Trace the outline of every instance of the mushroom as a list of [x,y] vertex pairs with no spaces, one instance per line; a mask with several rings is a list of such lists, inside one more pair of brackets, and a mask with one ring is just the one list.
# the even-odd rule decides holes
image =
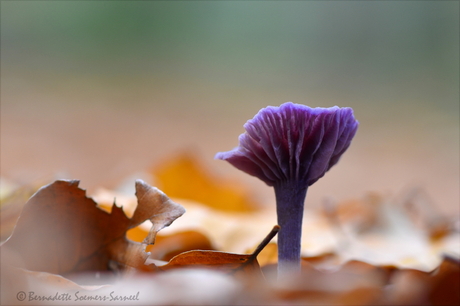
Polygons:
[[268,186],[273,186],[275,191],[278,223],[281,228],[278,235],[278,277],[281,278],[292,273],[300,273],[301,238],[304,203],[308,187],[314,183],[326,173],[331,167],[337,163],[340,157],[347,149],[358,128],[358,123],[354,117],[352,109],[347,107],[313,108],[304,105],[288,102],[277,107],[269,106],[262,109],[250,120],[244,125],[246,132],[239,136],[239,146],[230,151],[217,153],[215,158],[227,161],[237,168],[264,181]]

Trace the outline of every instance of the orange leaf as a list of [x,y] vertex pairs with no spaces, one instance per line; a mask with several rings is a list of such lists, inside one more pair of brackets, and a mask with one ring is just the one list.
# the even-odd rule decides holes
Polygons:
[[158,267],[159,269],[164,271],[177,268],[194,268],[212,268],[232,274],[246,275],[246,276],[263,278],[257,258],[257,257],[279,231],[279,226],[275,226],[269,234],[264,239],[252,254],[240,254],[221,252],[209,250],[195,250],[182,253],[174,257],[166,264]]
[[172,197],[188,199],[199,202],[213,208],[226,211],[241,212],[246,212],[255,210],[253,203],[245,192],[234,184],[217,183],[217,180],[203,170],[203,168],[191,154],[185,153],[175,158],[165,162],[152,173],[155,178],[160,189]]
[[249,271],[253,271],[259,268],[257,260],[252,254],[238,254],[207,250],[193,250],[178,255],[173,258],[165,265],[159,266],[160,270],[166,270],[185,267],[189,268],[194,267],[202,268],[204,267],[216,269],[234,274],[240,270]]

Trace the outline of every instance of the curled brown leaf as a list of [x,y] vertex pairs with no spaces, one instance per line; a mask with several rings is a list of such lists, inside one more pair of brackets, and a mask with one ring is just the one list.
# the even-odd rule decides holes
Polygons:
[[110,214],[98,208],[96,202],[86,196],[86,191],[78,187],[79,181],[58,180],[53,183],[43,187],[34,194],[25,205],[11,236],[2,246],[15,252],[20,256],[26,269],[59,274],[64,274],[87,271],[101,271],[108,270],[111,262],[115,261],[122,265],[138,268],[143,268],[148,255],[145,251],[146,245],[128,240],[126,236],[127,230],[137,226],[147,220],[151,220],[154,224],[145,242],[153,243],[157,232],[167,226],[184,213],[185,209],[170,200],[164,193],[140,180],[136,181],[136,194],[138,198],[138,205],[132,218],[128,218],[121,208],[114,205]]

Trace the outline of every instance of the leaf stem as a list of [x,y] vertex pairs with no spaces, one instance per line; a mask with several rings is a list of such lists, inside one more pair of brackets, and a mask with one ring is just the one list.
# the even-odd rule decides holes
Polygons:
[[281,226],[275,225],[268,235],[262,241],[251,255],[252,257],[256,258],[259,254],[269,243],[279,231]]
[[281,228],[278,235],[278,280],[290,275],[300,273],[301,267],[300,262],[301,244],[302,224],[304,207],[304,203],[308,187],[307,184],[302,184],[295,182],[284,181],[274,185],[276,199],[278,223]]

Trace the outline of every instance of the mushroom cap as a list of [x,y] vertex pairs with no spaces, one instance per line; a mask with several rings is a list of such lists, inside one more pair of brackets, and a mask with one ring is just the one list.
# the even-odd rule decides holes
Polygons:
[[215,158],[227,161],[237,168],[260,179],[270,186],[283,182],[294,182],[310,186],[325,174],[331,167],[337,163],[340,157],[347,149],[358,128],[358,122],[354,117],[352,108],[347,107],[341,108],[337,106],[326,108],[311,108],[305,105],[286,102],[278,107],[270,106],[263,108],[250,120],[244,125],[246,132],[239,136],[239,146],[230,151],[217,153]]

